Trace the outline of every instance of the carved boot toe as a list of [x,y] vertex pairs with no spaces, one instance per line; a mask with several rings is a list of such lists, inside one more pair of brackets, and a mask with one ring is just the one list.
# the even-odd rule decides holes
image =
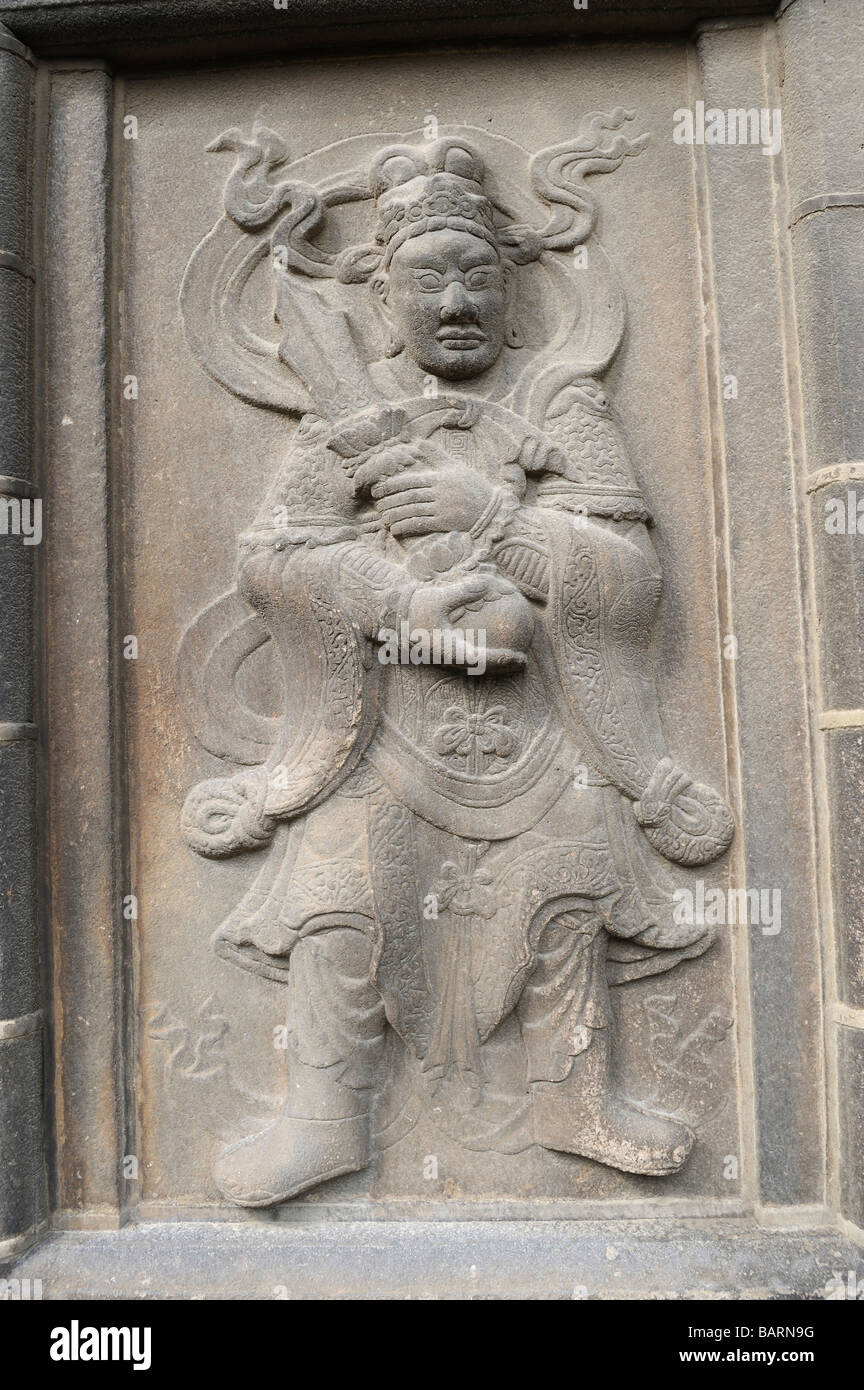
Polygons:
[[231,1145],[223,1152],[214,1165],[213,1174],[218,1187],[233,1202],[246,1207],[261,1207],[280,1203],[322,1182],[365,1167],[369,1159],[369,1116],[320,1120],[285,1116],[260,1134]]
[[665,1176],[678,1171],[686,1161],[694,1144],[694,1134],[686,1126],[664,1115],[642,1110],[615,1096],[599,1098],[587,1103],[542,1092],[534,1097],[533,1114],[535,1141],[545,1147],[590,1158],[623,1171],[650,1176]]

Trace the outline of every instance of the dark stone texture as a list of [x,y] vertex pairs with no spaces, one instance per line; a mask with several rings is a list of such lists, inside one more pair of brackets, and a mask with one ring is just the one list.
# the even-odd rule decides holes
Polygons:
[[[0,625],[0,722],[28,722],[32,721],[33,689],[32,670],[33,650],[31,601],[34,546],[24,546],[22,536],[0,533],[0,586],[2,621]],[[0,495],[0,523],[5,519],[5,501]],[[17,506],[19,499],[12,499],[12,507]]]
[[861,0],[787,0],[779,6],[780,20],[777,27],[783,57],[783,130],[790,217],[796,218],[804,201],[831,193],[864,190],[864,154],[860,134],[860,114],[864,101],[864,68],[857,54],[862,21]]
[[29,348],[32,281],[18,271],[0,266],[0,320],[8,347],[0,359],[0,473],[29,478],[30,445],[31,441],[29,394],[30,353]]
[[864,207],[832,207],[805,217],[794,225],[791,234],[796,291],[796,307],[801,338],[805,423],[810,471],[864,457],[864,400],[861,389],[861,365],[864,360],[864,277],[862,273],[862,246],[864,242]]
[[133,4],[107,0],[64,0],[60,3],[9,0],[0,7],[0,20],[40,55],[69,55],[83,50],[130,64],[180,58],[279,52],[304,46],[325,48],[350,44],[439,43],[462,39],[484,42],[527,36],[573,38],[610,34],[685,33],[701,20],[772,12],[773,0],[592,0],[585,11],[575,11],[570,0],[529,0],[529,4],[497,0],[409,0],[289,0],[287,9],[275,9],[271,0],[134,0]]
[[3,91],[2,114],[0,125],[3,143],[3,156],[0,160],[0,250],[26,258],[29,240],[28,206],[26,198],[21,198],[21,189],[26,188],[29,176],[29,124],[32,78],[32,68],[24,59],[0,48],[0,87]]
[[64,1043],[56,1052],[55,1086],[64,1140],[55,1193],[60,1209],[117,1209],[119,1198],[124,1069],[121,1063],[124,994],[119,963],[124,922],[115,853],[124,822],[114,795],[112,757],[112,636],[108,515],[108,393],[119,392],[119,367],[109,382],[109,335],[104,312],[110,275],[106,230],[110,189],[108,150],[113,92],[109,77],[98,71],[62,71],[52,75],[46,165],[46,196],[53,213],[45,238],[46,262],[66,267],[64,280],[54,285],[46,311],[44,368],[47,396],[64,407],[46,412],[43,437],[51,465],[45,484],[46,565],[44,600],[49,623],[44,672],[49,695],[45,722],[50,786],[45,830],[46,908],[53,931],[55,999],[75,998],[74,1010],[58,1008],[52,1025]]
[[[847,70],[858,0],[794,0],[784,5],[786,168],[755,150],[670,151],[651,65],[677,65],[682,102],[698,91],[716,105],[780,104],[771,25],[707,26],[696,67],[685,45],[587,45],[583,36],[689,35],[698,21],[772,12],[775,0],[592,0],[582,13],[568,0],[317,0],[116,0],[6,0],[0,18],[39,54],[145,68],[191,60],[190,73],[143,73],[118,85],[147,138],[117,148],[117,225],[112,229],[111,77],[68,70],[46,81],[46,265],[67,271],[47,287],[43,371],[47,559],[47,806],[58,1155],[56,1205],[67,1223],[112,1224],[122,1208],[158,1224],[56,1237],[21,1261],[15,1273],[44,1280],[46,1297],[822,1298],[836,1272],[864,1271],[860,1253],[819,1215],[825,1187],[842,1189],[842,1215],[864,1228],[864,1035],[846,1010],[839,1032],[839,1154],[825,1150],[823,1024],[819,911],[809,744],[812,715],[797,555],[796,353],[800,342],[809,468],[864,458],[864,411],[860,401],[862,208],[801,211],[802,201],[862,187],[858,87]],[[543,37],[561,41],[527,58],[513,47],[527,113],[560,140],[556,60],[584,59],[587,84],[611,76],[628,105],[654,104],[653,144],[636,169],[636,197],[604,211],[603,238],[625,226],[627,295],[638,307],[615,382],[642,437],[667,591],[659,675],[678,730],[687,730],[694,690],[703,727],[688,736],[704,751],[723,722],[715,756],[739,803],[730,882],[783,888],[784,928],[776,938],[741,926],[722,941],[728,994],[695,962],[693,1004],[710,988],[704,1028],[730,1003],[724,1121],[696,1150],[711,1162],[663,1203],[655,1178],[624,1179],[585,1159],[548,1179],[574,1182],[558,1205],[534,1203],[532,1159],[479,1156],[479,1185],[447,1176],[423,1209],[387,1184],[434,1149],[418,1140],[376,1158],[369,1191],[348,1175],[269,1221],[198,1221],[214,1207],[203,1113],[219,1112],[205,1088],[187,1105],[225,1020],[210,997],[225,977],[200,957],[220,902],[234,908],[243,865],[192,866],[177,850],[178,792],[219,771],[185,739],[170,673],[175,634],[217,591],[225,548],[290,434],[220,408],[212,380],[191,383],[176,307],[178,269],[213,217],[212,174],[184,144],[195,127],[198,150],[259,106],[269,80],[302,83],[303,125],[321,69],[340,99],[322,122],[354,131],[381,128],[350,116],[365,78],[352,71],[340,90],[336,61],[205,72],[201,62],[309,51],[410,48],[380,62],[396,129],[406,88],[417,103],[430,88],[406,75],[439,44],[464,52],[435,58],[435,99],[461,119],[472,98],[457,65],[472,55],[491,68],[494,46]],[[0,987],[0,1024],[38,1010],[34,869],[35,743],[0,744]],[[0,1245],[39,1226],[42,1210],[40,1038],[35,1031],[0,1041]],[[826,733],[840,1001],[864,1008],[864,883],[861,875],[863,730]],[[860,539],[824,534],[824,502],[847,491],[841,482],[811,498],[825,706],[862,705]],[[6,144],[0,168],[0,248],[27,259],[30,76],[26,61],[0,51]],[[0,417],[1,472],[29,477],[29,279],[0,270],[10,334],[0,349],[0,387],[15,404]],[[0,720],[31,719],[28,569],[38,553],[0,539],[5,651],[0,648]],[[229,1056],[255,1062],[244,1079],[270,1090],[268,1009],[280,1007],[269,976],[231,986]],[[141,634],[142,657],[118,678],[116,640],[126,630]],[[142,378],[142,398],[126,408],[115,391],[124,360]],[[781,1230],[738,1218],[754,1201],[784,1207]],[[741,649],[715,690],[716,645],[728,628]],[[799,341],[789,331],[786,224],[790,222]],[[118,894],[142,893],[142,917],[123,930]],[[740,399],[709,403],[727,369],[741,379]],[[651,335],[668,345],[667,381],[644,348]],[[122,359],[109,320],[122,281]],[[509,1184],[518,1187],[526,1220],[507,1221]],[[141,1159],[132,1187],[122,1183],[120,1156]],[[642,1026],[630,1053],[664,1046]],[[195,85],[215,79],[214,101],[196,105]],[[721,1169],[725,1154],[741,1162],[741,1188]],[[661,1219],[636,1222],[618,1193]],[[630,996],[662,1010],[668,1001],[633,986]],[[711,600],[691,581],[700,564],[710,576]],[[312,115],[298,149],[317,148]],[[126,846],[126,776],[134,819]],[[215,1057],[218,1085],[234,1075]],[[667,236],[670,205],[682,235]],[[381,110],[373,82],[365,105]],[[701,1089],[720,1084],[709,1067]]]
[[[0,541],[0,722],[12,725],[0,747],[0,1146],[0,1249],[28,1240],[42,1219],[44,1208],[44,1177],[42,1147],[42,1046],[36,904],[36,746],[13,726],[32,722],[32,678],[31,577],[35,547],[22,544],[19,498],[5,499],[11,501],[13,512],[5,506]],[[7,255],[0,272],[0,474],[19,480],[31,479],[31,299],[33,284],[26,261],[29,249],[33,67],[11,39],[0,51],[0,251]]]
[[31,739],[13,743],[0,743],[0,1021],[28,1014],[39,1008],[38,959],[33,927],[36,906],[35,815],[32,809],[35,801],[36,747]]
[[42,1037],[40,1031],[27,1036],[0,1041],[0,1231],[7,1242],[24,1235],[40,1224],[44,1214],[44,1180],[41,1143],[42,1099]]
[[[822,1104],[814,1049],[819,1047],[820,988],[815,850],[807,778],[808,706],[800,604],[796,586],[797,538],[788,518],[794,513],[796,485],[785,364],[782,353],[784,304],[776,270],[774,164],[758,150],[718,145],[705,147],[714,282],[704,292],[715,301],[718,319],[717,374],[735,373],[739,394],[718,404],[720,450],[714,466],[725,488],[730,551],[730,610],[725,620],[737,639],[737,658],[727,663],[734,679],[745,870],[737,881],[781,892],[784,922],[777,936],[751,926],[747,952],[750,981],[761,1197],[767,1203],[804,1203],[819,1200],[824,1176],[819,1119]],[[762,56],[752,28],[707,30],[698,43],[704,99],[711,107],[745,107],[762,80]],[[789,1031],[798,1039],[809,1038],[806,1050],[789,1045]],[[778,680],[778,656],[784,652],[783,678]]]
[[828,730],[825,736],[829,803],[831,807],[832,881],[838,967],[838,991],[841,1002],[855,1008],[864,1008],[864,862],[861,850],[864,843],[864,728]]
[[[862,538],[857,533],[857,502],[862,493],[861,462],[864,452],[864,413],[861,390],[864,259],[864,153],[859,132],[864,70],[861,59],[861,9],[858,0],[794,0],[781,4],[778,31],[782,69],[785,164],[807,467],[810,471],[835,470],[813,480],[817,485],[808,503],[816,596],[815,630],[811,635],[820,664],[828,803],[824,835],[831,867],[839,1003],[860,1009],[864,1001],[864,888],[861,869],[863,731],[857,724],[864,699],[864,634],[862,628]],[[844,1215],[861,1226],[864,1217],[862,1198],[862,1071],[864,1034],[850,1025],[838,1027],[841,1154],[829,1153],[833,1174],[839,1180]],[[853,529],[841,525],[834,534],[826,524],[834,502],[845,503],[852,493]]]
[[[828,484],[811,493],[810,504],[818,614],[818,636],[823,705],[826,710],[855,710],[864,706],[864,479],[851,479],[843,482]],[[849,528],[849,520],[862,527],[860,533]],[[839,523],[843,529],[827,529]],[[859,522],[858,502],[862,504]]]
[[862,1155],[864,1151],[864,1030],[838,1026],[838,1053],[841,1143],[840,1167],[841,1209],[843,1215],[860,1229],[864,1229],[864,1172],[862,1168]]
[[242,1226],[223,1224],[152,1225],[109,1232],[54,1237],[13,1267],[16,1278],[42,1278],[44,1299],[151,1299],[204,1297],[219,1299],[500,1299],[579,1300],[668,1298],[825,1298],[828,1283],[837,1271],[864,1273],[862,1253],[834,1230],[766,1230],[746,1221],[526,1222],[340,1223],[328,1226]]

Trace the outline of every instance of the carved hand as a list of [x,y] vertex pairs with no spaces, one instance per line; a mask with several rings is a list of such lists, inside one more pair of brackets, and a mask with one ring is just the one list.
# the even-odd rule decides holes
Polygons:
[[648,840],[668,859],[686,865],[710,863],[728,848],[734,829],[731,812],[719,794],[711,787],[694,781],[668,758],[663,758],[657,765],[640,800],[634,802],[633,811]]
[[410,601],[407,618],[411,628],[429,631],[445,629],[461,620],[467,609],[480,606],[485,599],[495,596],[494,577],[474,573],[444,583],[421,585],[415,590]]
[[411,443],[398,442],[384,444],[373,451],[357,469],[353,477],[354,490],[357,495],[370,491],[381,482],[416,466],[427,468],[448,464],[448,457],[428,443],[422,441]]
[[370,490],[379,511],[392,535],[396,537],[456,531],[469,532],[493,501],[494,488],[486,479],[467,466],[449,463],[435,472],[410,469],[376,483]]

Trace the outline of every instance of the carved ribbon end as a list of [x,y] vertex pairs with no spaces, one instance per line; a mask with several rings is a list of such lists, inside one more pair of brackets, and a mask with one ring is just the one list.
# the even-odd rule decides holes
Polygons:
[[206,857],[224,857],[247,850],[259,849],[270,841],[276,823],[265,813],[264,806],[268,783],[266,772],[261,768],[230,778],[214,778],[199,783],[188,795],[183,810],[181,823],[184,836],[191,849]]

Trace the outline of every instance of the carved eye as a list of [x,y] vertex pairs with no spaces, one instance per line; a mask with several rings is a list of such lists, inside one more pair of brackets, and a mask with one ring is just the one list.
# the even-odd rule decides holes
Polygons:
[[490,273],[488,270],[479,268],[468,272],[465,278],[465,284],[469,289],[478,290],[488,288],[490,281]]
[[419,273],[416,278],[419,288],[425,292],[434,292],[440,289],[442,285],[442,276],[435,271],[427,270]]

